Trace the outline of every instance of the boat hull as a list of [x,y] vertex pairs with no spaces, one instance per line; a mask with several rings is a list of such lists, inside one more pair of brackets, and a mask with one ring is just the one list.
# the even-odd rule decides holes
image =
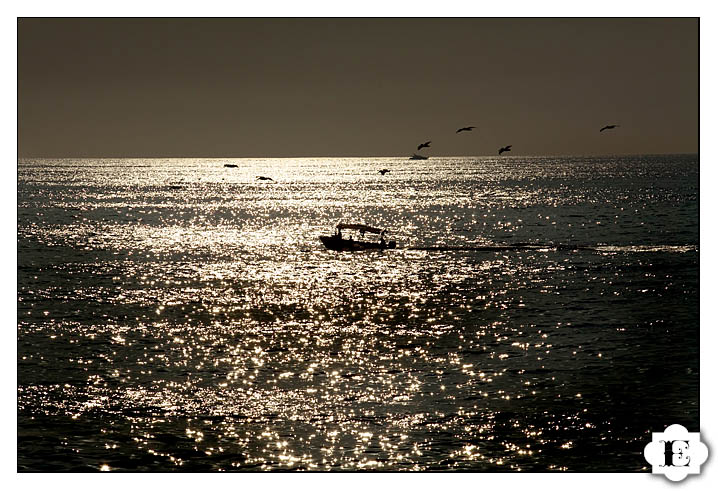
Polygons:
[[387,243],[358,241],[339,238],[338,236],[319,236],[320,240],[327,249],[338,251],[356,251],[376,249],[382,250],[387,249],[392,249],[396,248],[396,244],[394,240]]

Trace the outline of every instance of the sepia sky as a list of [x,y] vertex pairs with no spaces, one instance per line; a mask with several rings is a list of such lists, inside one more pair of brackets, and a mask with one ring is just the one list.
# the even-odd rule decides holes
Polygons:
[[[20,157],[280,157],[303,156],[409,156],[422,141],[433,141],[425,155],[494,155],[500,146],[513,145],[511,155],[571,155],[661,153],[691,153],[698,151],[699,81],[698,19],[446,19],[349,18],[341,19],[48,19],[22,18],[18,20],[18,141]],[[472,132],[454,133],[462,126],[477,126]],[[619,124],[618,128],[598,133],[602,125]]]

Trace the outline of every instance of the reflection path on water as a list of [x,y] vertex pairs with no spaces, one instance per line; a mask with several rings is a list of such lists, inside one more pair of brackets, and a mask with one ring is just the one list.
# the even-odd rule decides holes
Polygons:
[[[394,192],[370,172],[372,161],[352,161],[333,175],[323,159],[280,168],[294,181],[269,188],[235,175],[207,173],[212,161],[193,161],[185,169],[168,160],[154,176],[144,168],[121,167],[124,176],[106,175],[107,161],[55,167],[49,174],[37,173],[37,162],[20,167],[18,305],[18,470],[104,470],[421,469],[632,471],[646,469],[641,453],[652,432],[674,422],[698,431],[698,281],[697,214],[694,240],[685,234],[697,190],[685,176],[684,164],[627,162],[603,168],[610,187],[585,174],[585,162],[522,162],[535,167],[526,175],[513,166],[497,177],[491,160],[470,169],[460,158],[439,163],[461,176],[449,183],[440,174],[392,171]],[[315,237],[346,217],[373,216],[393,230],[406,248],[383,252],[336,253],[323,250]],[[537,247],[467,250],[412,250],[408,248],[468,244],[532,243]],[[557,165],[570,175],[560,181],[536,181],[534,176],[553,173]],[[255,161],[235,169],[250,176],[266,174]],[[66,172],[81,172],[80,185],[68,185]],[[172,181],[187,187],[182,195],[162,184]],[[355,185],[330,193],[329,189],[348,181]],[[686,240],[671,242],[658,228]],[[581,244],[589,247],[542,247],[551,244]],[[377,197],[376,202],[362,202],[365,192]],[[649,194],[660,197],[649,204],[641,200]],[[488,185],[506,192],[488,193]]]

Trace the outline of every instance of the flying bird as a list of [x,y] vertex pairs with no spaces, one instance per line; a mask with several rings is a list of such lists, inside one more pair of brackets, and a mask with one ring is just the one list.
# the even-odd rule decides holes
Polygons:
[[474,126],[470,126],[468,127],[464,127],[457,130],[456,133],[459,133],[463,131],[470,131],[475,128]]
[[613,129],[617,127],[619,127],[619,125],[607,125],[605,126],[598,131],[601,132],[608,129]]
[[380,174],[384,175],[389,172],[391,171],[387,169],[383,169],[378,171]]
[[259,180],[268,181],[275,181],[272,178],[263,176],[257,176],[258,181]]
[[417,150],[420,150],[425,147],[430,147],[431,140],[426,142],[421,144],[417,147]]
[[508,145],[508,146],[503,147],[499,149],[498,154],[500,155],[504,152],[508,151],[512,151],[511,150],[512,145]]

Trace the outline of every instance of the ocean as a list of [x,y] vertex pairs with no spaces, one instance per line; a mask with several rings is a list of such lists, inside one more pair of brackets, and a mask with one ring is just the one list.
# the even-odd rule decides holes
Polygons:
[[[699,432],[699,161],[697,155],[586,157],[445,157],[413,162],[405,158],[147,159],[22,159],[18,162],[17,465],[18,472],[344,470],[651,472],[642,452],[654,432],[676,423]],[[397,249],[350,252],[328,251],[318,239],[341,222],[364,223],[385,229]]]

